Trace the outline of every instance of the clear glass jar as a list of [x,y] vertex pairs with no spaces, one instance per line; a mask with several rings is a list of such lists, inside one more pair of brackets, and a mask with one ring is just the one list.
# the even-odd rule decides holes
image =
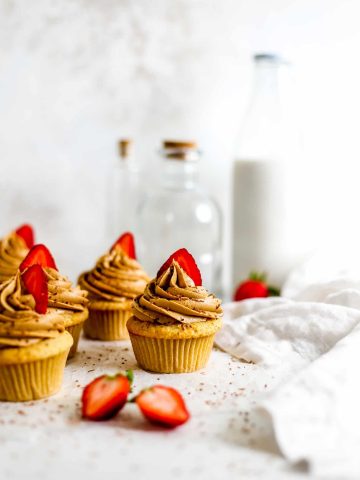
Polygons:
[[108,186],[108,234],[110,242],[122,233],[126,231],[134,232],[135,226],[135,212],[139,196],[140,182],[139,169],[131,152],[132,141],[128,139],[119,140],[118,146],[119,150],[119,156],[112,166],[109,177]]
[[203,283],[206,288],[218,294],[221,289],[221,241],[222,223],[220,210],[217,204],[199,184],[199,175],[198,164],[201,154],[194,142],[164,141],[164,149],[160,152],[162,158],[158,180],[152,187],[148,189],[140,202],[137,214],[138,254],[140,260],[150,275],[155,275],[158,269],[171,253],[182,247],[188,249],[195,259],[202,273]]

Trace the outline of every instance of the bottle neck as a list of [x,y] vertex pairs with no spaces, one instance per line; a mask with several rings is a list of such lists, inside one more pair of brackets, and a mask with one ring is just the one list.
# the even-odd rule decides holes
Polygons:
[[279,65],[275,63],[267,62],[261,62],[256,64],[254,76],[253,102],[261,102],[262,105],[271,104],[271,103],[275,104],[279,102]]
[[133,156],[129,156],[125,158],[121,158],[121,157],[116,159],[116,166],[118,170],[124,171],[133,172],[137,173],[139,170],[139,166],[136,160]]
[[163,185],[168,188],[177,189],[192,189],[196,187],[198,183],[198,177],[199,171],[198,166],[198,162],[194,161],[190,161],[178,160],[167,158],[163,160]]
[[284,128],[283,113],[283,106],[280,97],[279,74],[280,61],[276,60],[261,59],[255,61],[253,92],[245,118],[237,153],[238,159],[251,160],[278,160],[284,157],[284,136],[286,136],[286,132]]

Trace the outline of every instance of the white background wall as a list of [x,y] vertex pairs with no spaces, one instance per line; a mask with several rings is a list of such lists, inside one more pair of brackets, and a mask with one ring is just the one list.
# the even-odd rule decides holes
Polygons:
[[[360,104],[359,87],[360,1],[354,0],[44,0],[29,2],[22,0],[0,0],[0,232],[4,234],[21,222],[32,222],[36,227],[38,239],[51,247],[63,272],[73,276],[92,263],[110,239],[104,239],[105,180],[107,171],[116,154],[115,143],[120,136],[131,135],[135,140],[139,159],[145,165],[152,164],[154,153],[163,137],[196,138],[206,153],[202,167],[203,181],[228,211],[229,172],[239,128],[249,94],[251,79],[251,54],[256,51],[276,51],[293,61],[297,80],[297,94],[304,146],[302,160],[312,167],[309,181],[318,193],[314,208],[322,228],[314,236],[326,238],[346,229],[352,217],[357,224],[360,140],[358,132]],[[304,197],[310,190],[304,185]]]

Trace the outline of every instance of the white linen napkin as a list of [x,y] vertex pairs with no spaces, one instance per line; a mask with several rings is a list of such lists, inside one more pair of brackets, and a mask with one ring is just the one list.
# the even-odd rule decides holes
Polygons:
[[277,384],[260,402],[260,411],[270,419],[278,446],[285,457],[292,462],[305,461],[313,473],[334,478],[360,478],[360,282],[343,276],[336,280],[309,285],[302,281],[298,273],[292,276],[285,289],[292,298],[253,299],[225,305],[224,326],[217,336],[216,342],[219,347],[238,358],[259,364],[276,372]]

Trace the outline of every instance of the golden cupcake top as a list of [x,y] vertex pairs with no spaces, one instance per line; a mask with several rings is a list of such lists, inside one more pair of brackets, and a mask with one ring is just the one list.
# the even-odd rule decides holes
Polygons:
[[[212,294],[207,291],[201,284],[201,276],[193,258],[185,249],[180,249],[181,254],[178,257],[175,252],[160,270],[157,276],[147,284],[144,293],[140,295],[134,300],[132,308],[134,316],[139,320],[161,324],[172,324],[177,323],[188,324],[218,319],[222,316],[221,301]],[[196,280],[197,285],[187,272],[191,273]],[[176,258],[187,268],[187,271],[180,265]]]
[[[56,311],[50,312],[47,311],[47,291],[45,274],[41,275],[39,269],[42,270],[39,265],[35,265],[26,269],[22,275],[19,270],[15,276],[0,285],[0,348],[13,347],[25,347],[39,342],[45,339],[54,338],[64,331],[64,323],[63,316]],[[40,310],[45,313],[39,313]]]
[[133,235],[128,232],[120,237],[111,248],[109,252],[100,257],[93,269],[82,274],[79,279],[79,285],[89,292],[89,301],[100,300],[115,302],[123,302],[134,299],[138,295],[143,292],[149,278],[141,266],[136,260],[135,247]]
[[25,258],[29,250],[29,248],[26,243],[23,237],[14,231],[13,231],[2,239],[0,242],[0,281],[6,280],[15,275],[18,268],[23,259]]
[[74,287],[71,281],[67,277],[62,275],[54,268],[48,267],[44,269],[46,275],[48,287],[48,307],[50,308],[61,309],[69,311],[78,312],[84,311],[88,302],[87,295],[88,297],[88,291],[82,290],[79,286]]

